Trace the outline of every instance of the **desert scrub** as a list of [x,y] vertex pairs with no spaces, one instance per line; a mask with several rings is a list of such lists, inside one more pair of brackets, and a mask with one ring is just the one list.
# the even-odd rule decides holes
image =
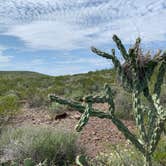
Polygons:
[[163,137],[160,141],[157,147],[156,151],[153,156],[153,159],[158,163],[163,166],[166,165],[166,136],[163,136]]
[[130,148],[124,145],[118,144],[120,145],[111,145],[110,147],[110,151],[102,153],[102,152],[98,154],[95,158],[96,159],[89,159],[89,165],[92,166],[96,165],[101,166],[143,166],[144,162],[143,157],[132,147],[130,147]]
[[59,104],[55,102],[53,103],[51,103],[49,107],[49,114],[52,119],[56,119],[58,117],[56,116],[64,115],[64,117],[68,115],[67,114],[66,112],[69,108],[69,107],[62,105]]
[[1,130],[11,117],[13,117],[18,112],[20,104],[19,103],[19,99],[16,95],[12,94],[9,94],[5,96],[1,96],[0,99],[0,133],[1,131]]
[[38,163],[44,161],[46,158],[48,162],[48,166],[57,165],[61,165],[59,166],[70,164],[75,160],[75,156],[79,153],[80,149],[78,145],[76,143],[77,137],[74,133],[64,132],[66,131],[61,131],[51,128],[27,126],[29,127],[21,127],[13,129],[9,128],[9,129],[3,131],[0,139],[1,159],[10,160],[22,161],[27,158],[31,158],[34,162]]
[[[129,142],[126,144],[121,144],[115,145],[111,144],[107,145],[107,152],[102,152],[97,155],[94,159],[87,159],[88,163],[89,161],[89,166],[95,166],[93,165],[102,166],[143,166],[144,162],[144,159],[140,152],[137,151],[133,145]],[[153,165],[156,166],[162,166],[166,165],[166,146],[165,137],[163,137],[160,141],[154,154],[153,155]]]
[[116,116],[119,118],[124,119],[133,120],[132,106],[131,102],[132,104],[132,97],[130,93],[125,92],[122,88],[116,87],[115,103],[116,107]]
[[0,98],[0,115],[3,116],[10,116],[14,115],[17,111],[19,107],[19,102],[18,102],[19,100],[17,96],[12,94],[8,94],[10,95],[2,96]]

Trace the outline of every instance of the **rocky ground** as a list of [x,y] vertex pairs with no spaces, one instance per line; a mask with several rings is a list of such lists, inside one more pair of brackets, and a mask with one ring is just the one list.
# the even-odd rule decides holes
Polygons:
[[[107,150],[106,147],[109,143],[114,144],[116,144],[120,142],[124,142],[126,141],[124,137],[117,129],[111,121],[107,119],[101,119],[93,117],[92,117],[84,128],[79,134],[79,137],[78,142],[85,147],[86,153],[92,157],[96,155],[97,153],[102,152]],[[33,126],[43,125],[51,127],[60,128],[61,130],[74,131],[76,130],[74,128],[77,123],[80,117],[79,113],[75,111],[67,111],[67,116],[56,120],[52,118],[46,110],[34,109],[30,109],[25,107],[22,110],[19,114],[19,115],[12,119],[10,125],[16,126],[29,125],[35,125]],[[130,130],[134,130],[134,125],[132,121],[123,121]],[[103,108],[107,107],[102,105],[102,109]],[[97,106],[97,107],[101,107],[101,106]]]

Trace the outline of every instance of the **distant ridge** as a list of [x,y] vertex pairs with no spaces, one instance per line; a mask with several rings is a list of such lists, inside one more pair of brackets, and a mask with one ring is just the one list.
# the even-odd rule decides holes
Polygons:
[[89,74],[105,73],[107,73],[111,71],[115,71],[112,69],[104,69],[102,70],[90,71],[86,73],[81,73],[69,75],[70,74],[56,76],[52,76],[50,75],[37,72],[31,71],[0,71],[0,76],[6,76],[8,75],[13,76],[11,75],[16,76],[26,75],[31,76],[46,76],[55,77],[59,77],[72,76],[70,77],[74,76],[78,76],[81,75],[81,76]]
[[48,76],[48,75],[36,72],[30,71],[0,71],[0,77],[3,76],[15,76],[13,77],[18,76],[16,77],[21,76],[36,77],[37,76]]

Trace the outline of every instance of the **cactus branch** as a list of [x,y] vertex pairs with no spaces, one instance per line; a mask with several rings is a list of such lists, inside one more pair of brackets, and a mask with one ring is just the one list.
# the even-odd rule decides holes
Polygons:
[[127,52],[120,39],[115,35],[113,35],[113,39],[121,53],[121,55],[125,58],[123,59],[128,60],[129,56],[127,53]]
[[[143,153],[145,151],[141,143],[138,141],[136,136],[130,132],[128,128],[125,126],[123,122],[114,116],[111,115],[113,114],[103,112],[93,108],[91,108],[91,110],[88,114],[87,110],[90,109],[80,104],[79,102],[71,101],[64,99],[53,94],[48,96],[50,98],[52,102],[57,102],[61,104],[67,105],[73,108],[74,108],[81,113],[84,113],[82,117],[80,122],[79,123],[83,124],[83,123],[84,118],[86,119],[86,124],[89,117],[89,116],[93,117],[104,118],[112,120],[112,121],[117,128],[123,133],[126,138],[127,139],[131,141],[134,145],[137,148]],[[80,131],[80,128],[78,128],[78,131]],[[85,116],[86,116],[86,118],[84,117]]]

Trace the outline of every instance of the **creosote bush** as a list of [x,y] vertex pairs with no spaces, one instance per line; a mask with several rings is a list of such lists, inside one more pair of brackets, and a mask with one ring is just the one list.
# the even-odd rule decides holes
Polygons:
[[56,166],[68,165],[74,162],[74,160],[77,154],[81,151],[79,146],[76,144],[77,136],[73,133],[57,130],[52,128],[42,127],[26,126],[28,127],[10,128],[8,129],[3,131],[1,136],[0,139],[0,144],[1,160],[4,159],[16,161],[21,163],[21,162],[25,160],[23,159],[30,158],[36,163],[42,162],[46,159],[48,164],[47,166],[58,165]]
[[55,102],[53,103],[51,103],[49,109],[49,114],[52,119],[56,119],[57,114],[58,115],[61,115],[65,113],[66,113],[66,112],[69,108],[67,106],[61,105]]
[[18,113],[20,105],[19,103],[19,99],[17,95],[13,94],[10,94],[10,93],[4,96],[0,96],[0,134],[2,129],[9,120],[11,118]]
[[[96,166],[94,165],[101,166],[143,166],[144,164],[144,159],[142,155],[132,146],[130,142],[126,143],[128,144],[120,144],[116,145],[108,144],[106,150],[107,148],[107,151],[103,153],[103,152],[100,153],[94,158],[93,159],[87,158],[88,165],[91,166]],[[166,147],[165,136],[164,138],[160,140],[159,144],[154,154],[153,155],[153,165],[156,166],[162,166],[166,165]]]
[[19,102],[18,102],[19,100],[17,96],[13,94],[9,94],[5,96],[1,96],[0,99],[0,116],[3,117],[10,116],[8,117],[15,115],[19,108]]

